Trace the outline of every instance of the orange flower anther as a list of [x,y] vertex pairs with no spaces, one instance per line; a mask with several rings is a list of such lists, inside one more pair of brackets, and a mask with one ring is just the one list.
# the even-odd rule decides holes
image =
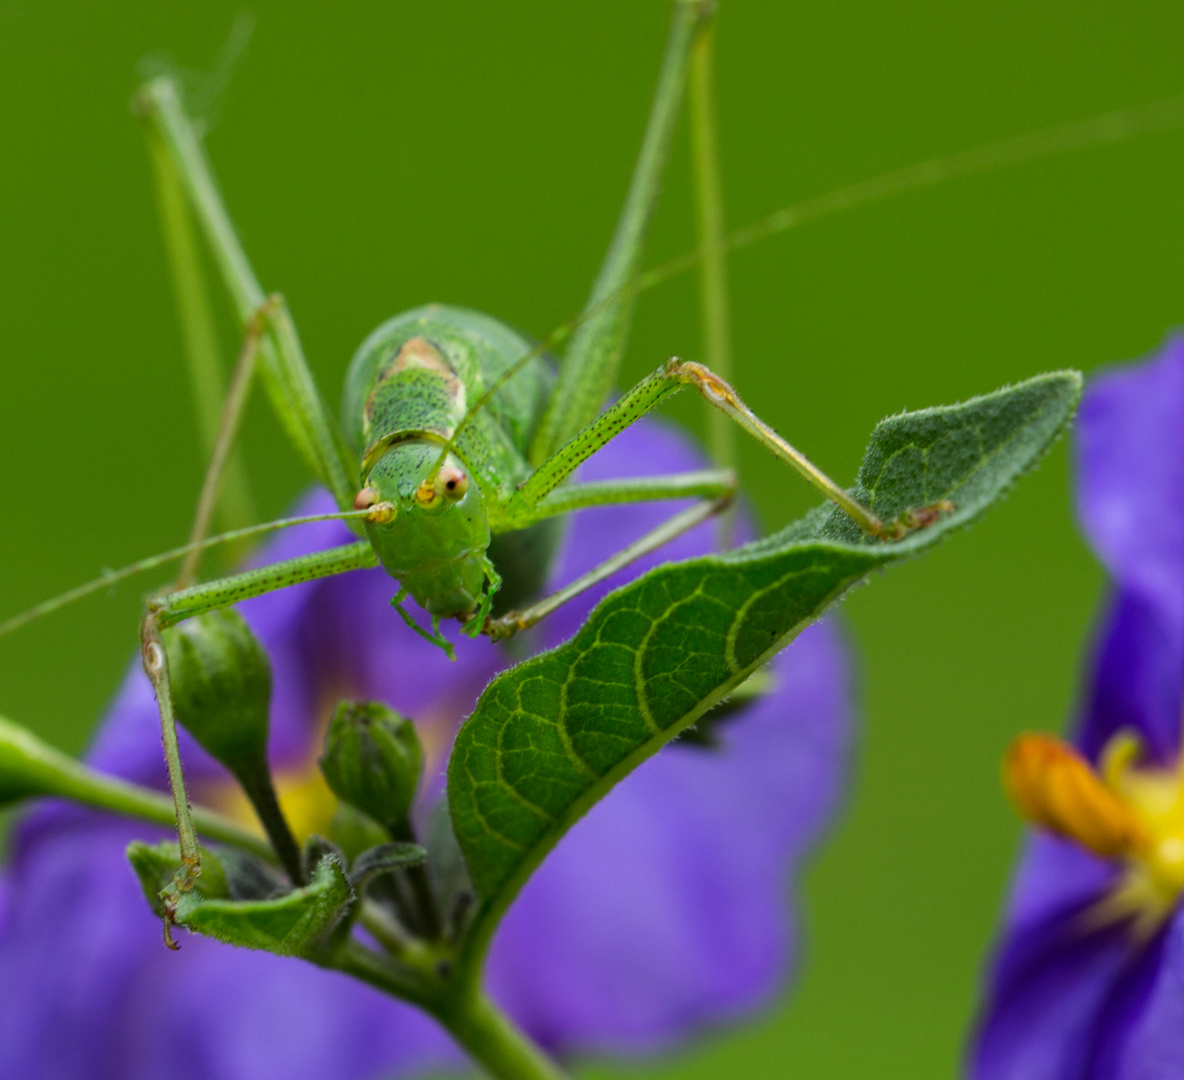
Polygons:
[[1101,857],[1112,858],[1137,854],[1146,848],[1149,838],[1146,829],[1130,805],[1113,791],[1075,749],[1057,739],[1039,734],[1030,733],[1019,736],[1012,744],[1003,761],[1004,785],[1017,809],[1030,822],[1078,843]]

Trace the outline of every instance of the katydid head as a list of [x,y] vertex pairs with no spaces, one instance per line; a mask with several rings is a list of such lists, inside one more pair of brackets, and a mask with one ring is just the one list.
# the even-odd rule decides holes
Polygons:
[[440,445],[426,440],[414,439],[394,443],[375,463],[354,501],[357,509],[388,502],[395,510],[381,521],[365,521],[366,534],[384,567],[428,613],[442,618],[470,616],[481,603],[485,581],[485,553],[490,541],[490,531],[480,486],[471,481],[459,460],[450,453],[440,465]]

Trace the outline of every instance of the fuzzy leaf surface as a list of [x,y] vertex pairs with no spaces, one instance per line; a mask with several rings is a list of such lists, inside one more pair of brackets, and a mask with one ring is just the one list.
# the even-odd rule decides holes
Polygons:
[[662,566],[604,598],[572,640],[494,678],[459,733],[447,772],[451,818],[481,905],[474,923],[472,949],[480,954],[498,918],[538,864],[577,819],[625,775],[713,707],[870,572],[922,551],[981,515],[1042,457],[1071,419],[1083,385],[1076,371],[1047,374],[963,404],[903,414],[881,422],[873,433],[852,493],[887,522],[905,512],[949,499],[955,508],[928,527],[891,542],[870,539],[840,510],[827,503],[775,535],[728,553]]
[[177,904],[176,923],[193,931],[236,946],[284,955],[304,955],[311,951],[343,914],[353,899],[353,892],[340,864],[334,857],[322,858],[308,885],[271,899],[239,901],[228,899],[206,899],[195,890],[182,896]]

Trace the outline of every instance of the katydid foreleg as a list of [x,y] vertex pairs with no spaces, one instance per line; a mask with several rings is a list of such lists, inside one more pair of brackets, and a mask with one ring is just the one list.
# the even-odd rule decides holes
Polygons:
[[171,690],[167,653],[161,635],[164,630],[185,620],[277,589],[365,567],[376,566],[378,561],[369,543],[363,541],[299,557],[152,598],[141,626],[141,659],[157,699],[169,781],[175,807],[182,864],[162,896],[165,909],[165,939],[171,948],[170,914],[180,894],[191,889],[200,871],[200,856],[183,775]]

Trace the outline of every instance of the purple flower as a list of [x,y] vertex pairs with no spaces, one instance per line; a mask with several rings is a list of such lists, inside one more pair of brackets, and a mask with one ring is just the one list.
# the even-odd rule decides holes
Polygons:
[[[786,911],[784,889],[834,812],[848,756],[852,707],[846,646],[834,626],[820,623],[772,662],[777,689],[723,727],[721,750],[675,745],[641,766],[571,831],[514,903],[495,939],[486,974],[490,991],[535,1038],[557,1053],[646,1051],[668,1046],[710,1023],[735,1017],[769,1000],[781,987],[795,955],[796,929]],[[122,850],[130,839],[152,836],[150,827],[51,802],[31,813],[17,834],[10,870],[0,884],[0,1054],[5,1077],[223,1080],[320,1077],[362,1080],[456,1062],[458,1053],[433,1021],[343,976],[294,960],[237,950],[184,934],[180,954],[168,953]],[[297,831],[315,827],[328,808],[313,767],[326,712],[342,696],[382,698],[415,719],[427,752],[429,785],[438,793],[454,731],[492,675],[513,660],[504,648],[463,639],[456,664],[406,629],[387,603],[395,584],[377,569],[297,587],[243,604],[241,609],[270,653],[274,670],[271,752]],[[88,760],[101,769],[159,787],[163,778],[156,713],[145,678],[131,671],[100,731]],[[583,511],[571,525],[553,584],[570,580],[673,512],[670,505]],[[670,428],[648,421],[629,430],[587,464],[588,479],[702,467],[700,457]],[[705,525],[548,620],[540,645],[569,637],[597,599],[643,568],[708,550],[712,527]],[[228,808],[232,798],[224,772],[187,739],[183,755],[194,798]],[[263,555],[268,561],[344,541],[344,527],[330,523],[282,533]],[[325,496],[315,495],[305,509],[324,506]]]
[[972,1049],[970,1074],[978,1080],[1162,1080],[1184,1076],[1184,925],[1179,898],[1184,885],[1184,775],[1181,734],[1184,687],[1184,338],[1174,338],[1153,360],[1100,376],[1087,389],[1077,426],[1080,519],[1113,584],[1073,742],[1081,756],[1030,739],[1025,761],[1012,760],[1012,785],[1027,815],[1051,829],[1029,837],[1011,895],[1004,933],[988,977],[986,1000]]

